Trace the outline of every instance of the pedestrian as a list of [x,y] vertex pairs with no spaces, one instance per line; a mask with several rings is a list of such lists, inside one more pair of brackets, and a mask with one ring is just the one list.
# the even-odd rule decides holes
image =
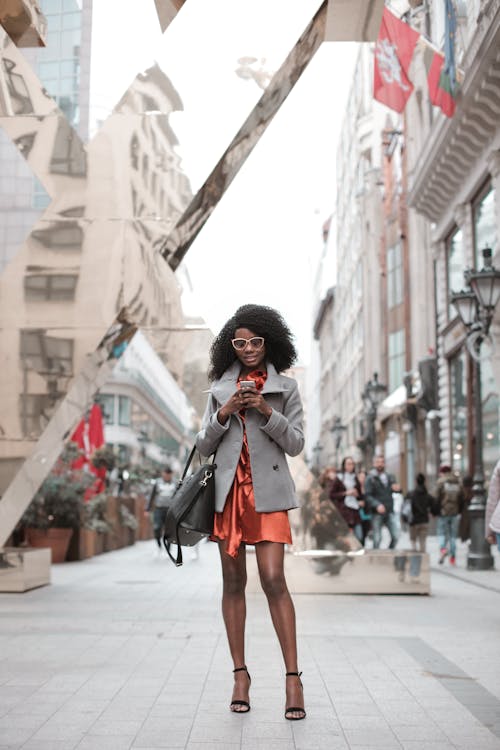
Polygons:
[[487,502],[485,514],[485,537],[490,544],[495,544],[500,552],[500,459],[493,470],[489,486]]
[[411,519],[409,523],[410,531],[410,539],[413,551],[417,549],[417,543],[420,552],[426,552],[426,541],[428,533],[430,514],[435,510],[435,498],[428,492],[425,481],[425,476],[420,472],[416,478],[416,486],[414,490],[408,493],[407,498],[411,504]]
[[198,448],[205,457],[216,451],[216,509],[213,538],[219,545],[223,582],[222,610],[234,669],[234,685],[230,709],[243,714],[250,710],[249,691],[251,681],[245,661],[246,569],[246,544],[254,545],[261,584],[266,596],[284,660],[286,675],[285,719],[298,720],[305,718],[303,689],[297,662],[296,624],[294,607],[284,576],[284,545],[292,543],[287,511],[298,506],[286,455],[297,456],[304,447],[303,410],[296,380],[280,374],[293,364],[297,355],[290,330],[278,312],[270,307],[248,304],[239,308],[227,322],[211,344],[209,377],[211,385],[207,406],[196,442]]
[[161,477],[156,480],[146,506],[145,513],[153,512],[153,525],[154,535],[158,548],[158,552],[161,552],[166,518],[169,503],[177,485],[173,478],[173,472],[171,466],[165,466],[161,473]]
[[343,459],[340,472],[336,476],[332,483],[329,496],[351,531],[362,544],[363,537],[360,514],[360,505],[364,507],[364,502],[361,491],[361,486],[355,471],[355,464],[353,458],[349,456]]
[[456,542],[459,524],[459,519],[464,503],[464,491],[457,476],[452,471],[450,465],[444,464],[440,466],[437,484],[437,510],[438,514],[437,533],[440,538],[440,553],[439,564],[443,564],[448,554],[450,564],[454,566],[456,562]]
[[389,549],[395,548],[398,540],[398,531],[399,525],[394,512],[393,497],[393,492],[400,492],[401,488],[393,475],[385,471],[385,459],[383,455],[375,455],[373,462],[373,467],[368,474],[365,484],[365,500],[372,513],[372,525],[373,545],[374,549],[378,549],[381,543],[382,527],[386,526],[390,535]]
[[331,488],[337,475],[337,471],[335,467],[331,466],[328,466],[321,472],[318,478],[318,481],[320,485],[325,491],[328,496],[330,495]]
[[471,475],[464,476],[462,481],[463,497],[463,506],[459,524],[459,536],[462,542],[467,542],[470,538],[470,518],[469,507],[473,494],[473,479]]
[[[359,510],[362,532],[362,537],[361,542],[364,547],[367,539],[371,534],[372,520],[372,514],[367,502],[365,501],[361,508]],[[363,467],[362,467],[357,474],[361,489],[361,494],[364,499],[365,493],[365,485],[367,473]]]

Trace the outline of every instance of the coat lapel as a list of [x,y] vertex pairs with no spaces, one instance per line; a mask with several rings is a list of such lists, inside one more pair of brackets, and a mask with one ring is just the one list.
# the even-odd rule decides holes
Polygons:
[[[221,378],[213,383],[210,391],[219,403],[224,404],[237,389],[237,382],[241,366],[240,362],[237,360],[229,367]],[[271,363],[267,363],[267,379],[262,391],[263,394],[270,393],[277,393],[289,390],[286,381],[277,372],[275,368]]]

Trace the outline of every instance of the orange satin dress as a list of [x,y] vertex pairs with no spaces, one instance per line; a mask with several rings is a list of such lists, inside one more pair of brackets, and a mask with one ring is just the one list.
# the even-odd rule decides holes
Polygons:
[[[245,426],[245,410],[241,410],[239,414],[243,422],[244,431],[242,448],[234,479],[222,513],[215,513],[214,530],[211,539],[214,541],[227,540],[227,553],[234,558],[238,555],[239,548],[241,543],[255,544],[262,541],[268,541],[292,544],[290,525],[287,511],[279,511],[264,513],[256,512],[248,444]],[[246,375],[244,379],[254,380],[258,391],[262,390],[267,378],[267,373],[261,370],[255,370]]]

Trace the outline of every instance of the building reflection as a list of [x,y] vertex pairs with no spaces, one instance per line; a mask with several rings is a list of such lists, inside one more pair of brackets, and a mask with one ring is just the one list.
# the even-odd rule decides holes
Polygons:
[[158,251],[160,243],[191,198],[189,181],[183,173],[175,149],[179,142],[169,121],[170,114],[183,108],[181,99],[167,75],[156,64],[138,75],[92,143],[85,145],[66,111],[56,105],[31,70],[29,63],[1,29],[3,37],[0,71],[0,123],[52,199],[0,278],[0,316],[9,323],[0,332],[0,349],[3,353],[0,381],[7,406],[2,415],[2,454],[0,464],[0,491],[4,489],[49,422],[74,377],[118,313],[123,309],[138,325],[143,326],[175,379],[183,377],[182,341],[164,333],[183,324],[178,282]]

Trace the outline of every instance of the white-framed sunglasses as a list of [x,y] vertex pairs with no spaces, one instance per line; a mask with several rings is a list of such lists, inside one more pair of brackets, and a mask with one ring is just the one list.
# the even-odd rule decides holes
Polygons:
[[234,349],[238,351],[243,351],[249,344],[254,350],[259,350],[263,348],[265,342],[264,337],[255,336],[249,339],[241,338],[236,338],[231,340],[232,345]]

